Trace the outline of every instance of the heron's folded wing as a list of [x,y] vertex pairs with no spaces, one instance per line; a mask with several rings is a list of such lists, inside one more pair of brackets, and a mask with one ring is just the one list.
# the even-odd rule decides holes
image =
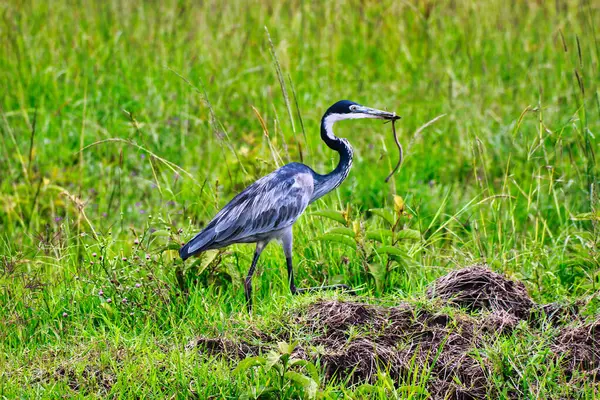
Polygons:
[[295,222],[308,205],[314,190],[312,176],[300,173],[288,174],[278,171],[259,180],[247,188],[228,203],[200,233],[186,245],[188,254],[192,254],[205,249],[221,247],[233,243],[255,238],[270,232],[286,228]]

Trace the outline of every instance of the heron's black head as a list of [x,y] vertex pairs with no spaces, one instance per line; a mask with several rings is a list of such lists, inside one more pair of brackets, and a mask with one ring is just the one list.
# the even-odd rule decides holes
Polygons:
[[324,121],[326,118],[333,121],[337,121],[347,119],[372,118],[378,119],[395,120],[401,118],[394,113],[387,112],[363,106],[348,100],[341,100],[331,106],[324,115]]

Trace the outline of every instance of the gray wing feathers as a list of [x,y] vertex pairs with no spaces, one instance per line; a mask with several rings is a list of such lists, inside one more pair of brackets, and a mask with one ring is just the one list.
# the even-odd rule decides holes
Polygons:
[[294,171],[290,173],[283,168],[260,179],[243,191],[224,207],[206,227],[180,250],[181,257],[185,259],[194,254],[210,249],[223,247],[233,243],[251,242],[259,240],[268,233],[286,228],[295,222],[309,204],[314,188],[312,175],[302,172]]

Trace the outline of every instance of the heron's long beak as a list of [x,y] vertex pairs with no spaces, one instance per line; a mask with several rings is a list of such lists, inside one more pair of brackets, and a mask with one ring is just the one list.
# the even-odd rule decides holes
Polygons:
[[358,113],[367,114],[373,118],[377,118],[389,120],[397,120],[402,117],[396,115],[396,113],[393,113],[376,109],[371,108],[362,106],[356,106],[353,110],[353,112]]

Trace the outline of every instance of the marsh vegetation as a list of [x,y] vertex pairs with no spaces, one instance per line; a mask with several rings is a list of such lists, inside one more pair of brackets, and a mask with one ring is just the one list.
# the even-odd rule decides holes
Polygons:
[[[471,397],[530,398],[597,398],[600,225],[598,138],[600,125],[598,4],[592,1],[521,2],[413,1],[272,2],[170,1],[45,2],[0,1],[0,395],[5,397],[216,398],[260,397],[381,398]],[[345,283],[360,289],[358,297],[335,293],[291,297],[281,248],[271,245],[263,252],[254,283],[255,311],[246,313],[242,284],[254,247],[238,245],[181,263],[176,250],[205,224],[237,191],[286,162],[302,161],[322,174],[334,168],[338,156],[320,143],[319,120],[326,108],[341,98],[400,113],[396,128],[405,153],[403,165],[387,184],[384,179],[398,160],[390,126],[358,121],[336,124],[336,134],[349,139],[355,150],[354,166],[343,186],[311,206],[295,226],[295,270],[298,286]],[[456,283],[457,269],[486,264],[496,275]],[[485,301],[474,294],[496,295]]]

